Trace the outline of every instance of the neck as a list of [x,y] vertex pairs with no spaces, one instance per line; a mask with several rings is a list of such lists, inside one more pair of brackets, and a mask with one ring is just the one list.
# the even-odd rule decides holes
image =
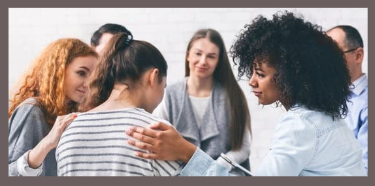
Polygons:
[[213,88],[214,81],[212,76],[207,78],[198,78],[193,76],[189,76],[187,82],[187,88],[189,95],[199,97],[207,97],[210,95]]
[[92,110],[93,111],[104,111],[120,109],[127,108],[136,108],[141,106],[140,98],[139,94],[132,93],[126,85],[115,85],[114,89],[112,90],[111,94],[107,100],[103,103],[97,107]]
[[360,78],[363,74],[361,70],[358,70],[358,71],[351,73],[351,82],[354,83],[354,81],[355,81]]

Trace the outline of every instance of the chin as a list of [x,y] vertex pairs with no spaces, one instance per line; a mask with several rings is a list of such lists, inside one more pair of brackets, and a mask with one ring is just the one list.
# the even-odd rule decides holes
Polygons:
[[70,100],[76,103],[81,103],[85,100],[83,99],[85,98],[79,97],[75,98]]

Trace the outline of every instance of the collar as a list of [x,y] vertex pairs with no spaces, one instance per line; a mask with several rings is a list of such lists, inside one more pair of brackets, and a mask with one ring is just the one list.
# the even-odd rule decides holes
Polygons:
[[351,86],[350,90],[356,95],[358,96],[359,95],[368,87],[368,80],[366,74],[363,74],[363,75],[352,83],[353,86]]

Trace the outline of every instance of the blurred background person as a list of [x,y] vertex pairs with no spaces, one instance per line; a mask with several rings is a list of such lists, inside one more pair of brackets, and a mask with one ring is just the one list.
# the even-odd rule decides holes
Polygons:
[[366,170],[368,173],[368,80],[366,74],[362,72],[362,64],[364,56],[364,47],[362,38],[360,34],[357,29],[351,26],[347,25],[339,25],[334,27],[327,31],[327,35],[333,38],[332,39],[336,41],[339,46],[343,51],[349,70],[351,78],[352,85],[350,87],[350,95],[347,104],[349,112],[345,120],[352,131],[355,137],[361,145],[363,154],[362,159]]

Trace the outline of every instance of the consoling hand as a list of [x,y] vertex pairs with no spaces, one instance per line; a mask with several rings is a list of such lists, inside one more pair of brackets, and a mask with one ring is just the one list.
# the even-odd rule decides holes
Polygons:
[[45,138],[45,140],[49,147],[54,148],[56,147],[59,141],[62,134],[70,123],[77,117],[77,115],[76,113],[72,113],[70,114],[59,116],[57,117],[55,122],[51,130]]
[[159,122],[151,125],[150,124],[149,128],[133,127],[126,131],[126,134],[141,141],[136,141],[131,139],[127,140],[130,145],[138,147],[138,148],[150,151],[150,153],[135,152],[137,156],[147,159],[170,160],[172,161],[177,160],[185,162],[188,162],[194,153],[196,149],[194,145],[184,139],[173,126]]

